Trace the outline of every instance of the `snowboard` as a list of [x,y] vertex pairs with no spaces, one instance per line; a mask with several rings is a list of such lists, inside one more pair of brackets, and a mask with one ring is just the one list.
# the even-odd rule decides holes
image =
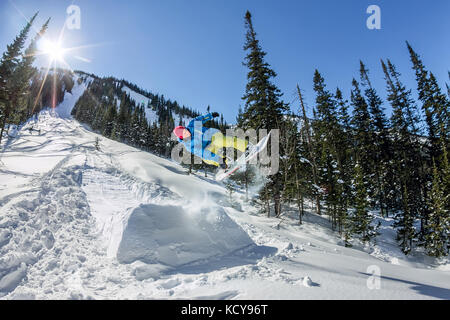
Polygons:
[[233,174],[244,166],[250,161],[255,158],[258,154],[266,148],[270,135],[270,131],[269,134],[259,141],[257,145],[250,146],[250,150],[247,154],[243,154],[226,170],[219,170],[215,177],[217,181],[221,181],[227,178]]

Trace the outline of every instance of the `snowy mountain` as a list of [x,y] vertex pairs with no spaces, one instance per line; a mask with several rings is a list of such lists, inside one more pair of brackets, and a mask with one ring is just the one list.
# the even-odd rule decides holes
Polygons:
[[[0,157],[0,298],[5,299],[314,299],[450,299],[450,264],[435,265],[429,257],[415,256],[407,259],[397,248],[390,220],[380,218],[382,229],[376,246],[347,248],[331,229],[326,218],[308,212],[301,227],[297,224],[295,213],[287,210],[282,220],[261,216],[254,207],[244,201],[244,195],[238,192],[230,199],[224,186],[200,175],[187,175],[184,168],[173,162],[101,136],[75,120],[70,115],[76,103],[85,92],[88,83],[86,79],[75,83],[56,109],[42,111],[2,142]],[[144,97],[128,91],[132,99],[140,100]]]
[[173,120],[173,125],[177,125],[180,123],[188,123],[194,117],[199,115],[199,113],[183,106],[178,105],[176,101],[167,100],[162,96],[143,90],[136,85],[124,80],[119,80],[113,77],[101,78],[94,75],[85,73],[81,71],[75,71],[72,77],[80,83],[83,83],[86,88],[89,88],[93,83],[97,83],[103,89],[99,92],[95,90],[90,94],[95,96],[98,92],[97,100],[100,104],[104,98],[108,102],[113,99],[116,100],[117,111],[119,112],[120,105],[126,95],[132,101],[134,106],[144,106],[146,119],[149,125],[161,122],[161,114],[165,112],[170,112]]

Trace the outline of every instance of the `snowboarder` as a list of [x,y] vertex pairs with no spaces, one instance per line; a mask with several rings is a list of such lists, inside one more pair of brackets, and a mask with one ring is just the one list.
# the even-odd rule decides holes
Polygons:
[[201,158],[204,162],[226,170],[232,161],[219,154],[223,147],[236,149],[243,153],[245,153],[248,149],[248,143],[246,140],[235,137],[225,136],[217,129],[205,127],[202,125],[200,131],[200,126],[195,126],[196,122],[200,122],[203,124],[220,115],[216,112],[214,112],[206,115],[197,117],[190,122],[187,127],[181,126],[176,127],[173,132],[178,138],[179,142],[182,143],[189,152]]

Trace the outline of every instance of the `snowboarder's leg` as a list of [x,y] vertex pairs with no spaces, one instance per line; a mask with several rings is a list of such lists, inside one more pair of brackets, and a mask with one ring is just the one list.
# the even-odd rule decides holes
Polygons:
[[216,153],[213,152],[212,153],[208,145],[208,147],[204,150],[202,159],[205,163],[219,167],[223,167],[220,165],[226,163],[226,159]]
[[233,148],[240,151],[241,152],[245,152],[248,144],[246,140],[231,136],[224,136],[220,132],[212,136],[212,140],[210,146],[208,147],[211,151],[212,152],[216,153],[223,148]]
[[223,148],[233,148],[243,153],[246,151],[248,144],[246,140],[235,137],[229,136],[224,136],[220,131],[212,136],[210,144],[204,149],[202,158],[204,162],[225,169],[227,168],[227,164],[234,161],[226,158],[225,156],[221,155],[223,151]]

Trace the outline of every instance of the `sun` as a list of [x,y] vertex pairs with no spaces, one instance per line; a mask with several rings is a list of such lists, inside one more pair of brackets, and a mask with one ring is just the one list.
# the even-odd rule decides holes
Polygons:
[[64,57],[65,49],[61,47],[62,46],[58,43],[47,40],[43,40],[41,44],[41,50],[43,54],[48,55],[51,61],[55,61],[62,62],[64,61]]

